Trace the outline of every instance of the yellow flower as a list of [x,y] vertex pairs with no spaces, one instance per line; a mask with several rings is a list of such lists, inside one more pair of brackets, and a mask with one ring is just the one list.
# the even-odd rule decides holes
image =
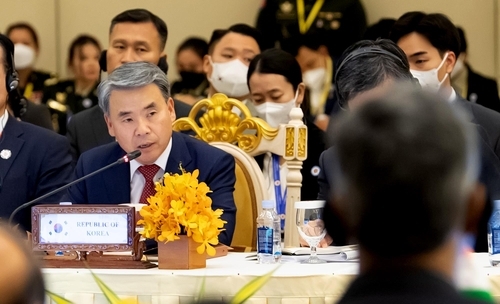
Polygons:
[[178,235],[185,233],[188,237],[192,237],[195,242],[202,244],[197,249],[198,253],[202,254],[206,251],[210,255],[215,255],[215,249],[211,246],[218,244],[218,236],[226,222],[220,218],[223,212],[221,209],[211,210],[212,200],[206,194],[211,193],[210,189],[206,183],[198,181],[199,170],[195,170],[191,173],[187,172],[181,167],[182,174],[164,174],[162,182],[155,183],[156,194],[148,198],[149,205],[142,208],[140,212],[143,219],[138,222],[139,225],[143,225],[145,229],[140,233],[147,238],[152,238],[160,242],[167,242],[179,239]]

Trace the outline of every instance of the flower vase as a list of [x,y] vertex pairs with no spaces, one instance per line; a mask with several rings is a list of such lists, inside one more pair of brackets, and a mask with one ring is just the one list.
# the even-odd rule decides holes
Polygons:
[[206,253],[198,254],[196,248],[201,244],[196,243],[193,239],[184,235],[181,235],[179,240],[172,241],[167,243],[158,242],[158,269],[187,269],[206,268]]

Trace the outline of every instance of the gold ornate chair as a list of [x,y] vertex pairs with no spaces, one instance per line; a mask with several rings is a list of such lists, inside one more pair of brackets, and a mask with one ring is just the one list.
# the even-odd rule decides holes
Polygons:
[[[271,127],[264,120],[252,116],[247,107],[240,101],[219,93],[209,98],[201,100],[194,105],[188,117],[180,118],[173,123],[173,130],[178,131],[192,130],[198,138],[233,155],[236,165],[236,181],[234,195],[237,211],[235,232],[231,246],[241,248],[255,248],[257,239],[256,232],[256,219],[261,210],[261,201],[268,198],[264,177],[262,171],[253,157],[262,153],[271,152],[283,157],[288,167],[287,188],[286,222],[285,229],[285,246],[299,246],[298,234],[295,224],[294,202],[300,200],[300,192],[302,177],[300,172],[303,160],[307,159],[307,130],[302,121],[303,114],[301,108],[295,108],[290,112],[291,120],[287,125],[282,125],[277,129]],[[200,111],[204,112],[199,119],[199,124],[194,121]],[[241,114],[237,115],[232,109],[238,109]]]

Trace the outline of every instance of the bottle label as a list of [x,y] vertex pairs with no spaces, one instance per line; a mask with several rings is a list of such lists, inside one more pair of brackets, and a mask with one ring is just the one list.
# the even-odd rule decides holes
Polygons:
[[273,254],[273,229],[268,227],[261,227],[257,228],[257,249],[258,253],[271,254]]
[[500,252],[500,229],[492,229],[492,233],[491,248],[492,254],[499,254]]

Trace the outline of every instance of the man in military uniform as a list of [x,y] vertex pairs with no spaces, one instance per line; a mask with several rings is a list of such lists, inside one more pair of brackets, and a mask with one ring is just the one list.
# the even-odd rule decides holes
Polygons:
[[360,40],[366,29],[366,19],[364,10],[359,0],[266,0],[258,15],[257,24],[257,28],[263,33],[265,42],[267,47],[274,47],[278,42],[281,46],[285,40],[308,34],[318,34],[323,37],[323,41],[328,44],[329,54],[334,58],[338,58],[347,47],[357,41]]

